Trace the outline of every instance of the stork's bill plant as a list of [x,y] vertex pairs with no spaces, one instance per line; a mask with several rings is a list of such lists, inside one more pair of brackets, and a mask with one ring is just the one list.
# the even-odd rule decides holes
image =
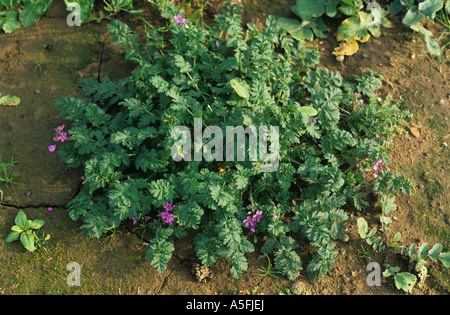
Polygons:
[[[69,129],[69,140],[57,151],[70,166],[84,168],[84,189],[67,205],[70,218],[83,221],[82,230],[86,237],[100,237],[125,222],[143,227],[152,235],[146,250],[146,257],[159,272],[165,270],[175,248],[175,241],[192,233],[196,255],[206,267],[212,265],[221,257],[229,261],[231,274],[238,278],[248,267],[246,254],[255,251],[255,241],[260,242],[261,253],[274,259],[274,267],[289,279],[295,279],[303,266],[300,256],[299,239],[307,240],[318,249],[305,269],[312,280],[321,277],[332,268],[338,254],[334,242],[343,235],[349,211],[363,211],[368,205],[363,192],[372,187],[378,195],[393,195],[401,191],[409,193],[411,189],[410,181],[389,171],[388,142],[409,116],[389,99],[377,99],[375,91],[381,87],[380,75],[371,71],[355,77],[354,82],[345,82],[340,74],[318,66],[319,58],[317,51],[304,46],[279,27],[274,17],[269,17],[262,31],[250,23],[244,31],[241,18],[242,8],[228,3],[216,17],[214,26],[206,28],[192,23],[183,11],[168,3],[162,10],[162,16],[170,21],[170,35],[160,33],[155,28],[148,30],[142,38],[120,21],[114,19],[108,27],[116,43],[125,50],[125,59],[135,62],[137,66],[128,77],[120,80],[85,78],[79,81],[82,98],[64,97],[58,101],[59,110]],[[225,132],[227,126],[277,126],[279,131],[278,169],[272,172],[261,172],[263,160],[249,160],[250,143],[245,142],[245,160],[203,159],[199,161],[173,158],[172,149],[179,139],[171,132],[181,125],[194,133],[194,121],[200,117],[205,131],[191,153],[215,153],[219,148],[210,145],[214,136],[206,133],[207,126],[216,126]],[[364,169],[372,169],[379,159],[376,178]],[[270,143],[274,140],[269,132],[264,140]]]

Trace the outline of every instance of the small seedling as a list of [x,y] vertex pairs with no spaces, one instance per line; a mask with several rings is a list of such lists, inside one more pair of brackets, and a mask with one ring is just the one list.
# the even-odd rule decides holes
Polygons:
[[33,252],[42,245],[45,240],[38,237],[37,233],[41,227],[46,223],[42,220],[28,220],[26,215],[21,209],[17,215],[15,219],[15,225],[11,228],[12,232],[10,232],[5,241],[9,243],[19,239],[26,250]]

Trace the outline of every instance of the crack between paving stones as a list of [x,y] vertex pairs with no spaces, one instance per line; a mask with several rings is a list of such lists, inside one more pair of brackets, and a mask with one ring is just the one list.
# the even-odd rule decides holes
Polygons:
[[103,58],[107,36],[105,35],[104,39],[103,40],[101,49],[99,65],[98,67],[97,80],[100,84],[101,80],[100,81],[101,74],[101,67],[103,62]]
[[[33,204],[17,205],[5,203],[0,203],[0,207],[8,208],[12,208],[20,210],[29,209],[50,208],[48,207],[55,208],[65,208],[67,207],[67,203],[63,204],[51,204],[45,203],[37,204]],[[80,192],[83,186],[82,182],[76,190],[76,191],[72,197],[70,198],[71,200],[75,198]]]

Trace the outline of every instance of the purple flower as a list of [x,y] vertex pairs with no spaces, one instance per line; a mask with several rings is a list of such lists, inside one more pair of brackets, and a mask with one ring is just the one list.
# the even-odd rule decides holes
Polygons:
[[262,214],[262,210],[257,210],[255,215],[252,217],[257,221],[255,222],[260,222],[260,218],[261,219],[263,215]]
[[135,218],[134,217],[130,218],[132,219],[132,224],[135,225],[136,225],[137,222]]
[[50,152],[54,152],[56,149],[56,145],[50,145],[48,148],[48,149]]
[[172,202],[167,202],[165,206],[164,207],[165,211],[161,212],[159,215],[163,220],[166,224],[172,225],[174,220],[173,214],[169,213],[170,210],[173,210],[173,206]]
[[48,210],[49,212],[53,210],[53,208],[52,207],[48,207]]
[[170,203],[166,203],[166,205],[164,207],[165,210],[168,211],[173,210],[173,206],[171,201]]
[[312,118],[312,121],[315,125],[317,122],[318,121],[314,118]]
[[220,45],[220,41],[218,40],[216,40],[215,43],[218,48]]
[[312,98],[306,98],[307,101],[311,102],[312,100]]
[[180,13],[176,16],[174,16],[175,22],[175,24],[183,24],[187,22],[188,21],[184,18],[183,18],[181,13]]
[[183,18],[181,13],[180,12],[177,16],[173,16],[175,20],[175,24],[184,24],[185,28],[189,28],[188,24],[187,23],[187,19]]
[[276,220],[278,218],[276,214],[273,214],[273,219]]
[[161,214],[161,218],[165,221],[163,222],[170,225],[172,225],[174,220],[173,216],[174,215],[167,212],[162,212]]
[[247,216],[247,217],[244,221],[243,219],[243,224],[244,222],[246,227],[251,226],[253,226],[253,221],[251,216]]
[[373,179],[374,178],[377,178],[377,175],[376,174],[372,174]]
[[56,132],[56,137],[55,137],[52,139],[56,142],[59,141],[63,142],[68,139],[67,134],[67,132],[64,132],[65,125],[61,125],[54,129]]

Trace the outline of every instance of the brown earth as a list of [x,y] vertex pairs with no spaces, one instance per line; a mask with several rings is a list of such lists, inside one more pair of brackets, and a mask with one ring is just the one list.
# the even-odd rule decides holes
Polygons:
[[[17,162],[14,171],[16,185],[0,185],[6,198],[0,208],[0,239],[5,240],[18,209],[23,209],[29,218],[45,220],[44,232],[51,235],[48,246],[34,253],[27,253],[17,242],[10,244],[0,241],[0,293],[11,294],[272,294],[287,293],[286,289],[303,288],[307,294],[402,294],[390,279],[382,279],[382,287],[369,287],[366,283],[368,261],[374,260],[382,264],[384,259],[408,269],[407,261],[373,252],[360,238],[356,230],[356,216],[352,216],[348,226],[349,241],[337,241],[339,257],[332,272],[325,278],[311,283],[303,269],[296,283],[270,275],[261,275],[261,269],[268,267],[268,261],[255,254],[249,255],[249,269],[238,281],[229,275],[230,264],[222,259],[210,268],[210,275],[201,282],[197,282],[195,265],[198,261],[189,238],[176,242],[176,251],[166,271],[159,275],[145,259],[145,248],[140,238],[140,230],[124,226],[108,237],[84,240],[79,232],[79,223],[69,219],[64,207],[77,193],[82,183],[82,171],[67,168],[55,152],[51,154],[46,147],[52,143],[53,128],[64,123],[59,116],[55,101],[63,96],[77,95],[77,78],[87,76],[108,75],[115,79],[126,76],[133,67],[115,49],[106,28],[107,22],[90,23],[79,28],[69,28],[66,23],[67,12],[61,2],[55,2],[48,13],[35,26],[9,34],[0,34],[0,93],[16,95],[21,98],[21,105],[13,107],[0,107],[0,152],[3,163],[13,157]],[[381,98],[389,93],[413,114],[411,125],[408,133],[398,135],[394,140],[390,167],[407,176],[416,184],[414,195],[397,197],[397,209],[388,238],[401,231],[401,244],[442,243],[445,250],[449,250],[449,153],[447,145],[449,139],[449,50],[444,52],[441,72],[437,66],[437,60],[428,54],[422,39],[401,23],[400,18],[392,18],[393,28],[383,30],[383,35],[362,44],[357,54],[346,58],[343,63],[337,62],[332,52],[338,44],[333,33],[337,30],[334,25],[326,39],[311,42],[321,50],[321,65],[338,72],[348,79],[369,69],[383,73],[383,87],[380,91]],[[262,26],[267,15],[291,16],[290,7],[295,1],[246,0],[244,20]],[[448,272],[439,264],[427,264],[430,275],[423,286],[416,286],[412,294],[449,294]],[[82,265],[82,287],[68,287],[65,281],[69,272],[66,267],[72,260]],[[145,8],[144,18],[151,23],[157,22],[156,14],[144,0],[135,2],[137,8]],[[381,207],[376,203],[372,209],[363,215],[371,225],[377,223]],[[299,251],[305,266],[316,249],[304,244]],[[143,27],[139,17],[124,14],[119,16],[139,29]],[[205,11],[205,21],[210,21],[219,1],[212,1]],[[427,25],[437,35],[444,31],[440,24]],[[192,12],[198,7],[198,1],[192,1]]]

